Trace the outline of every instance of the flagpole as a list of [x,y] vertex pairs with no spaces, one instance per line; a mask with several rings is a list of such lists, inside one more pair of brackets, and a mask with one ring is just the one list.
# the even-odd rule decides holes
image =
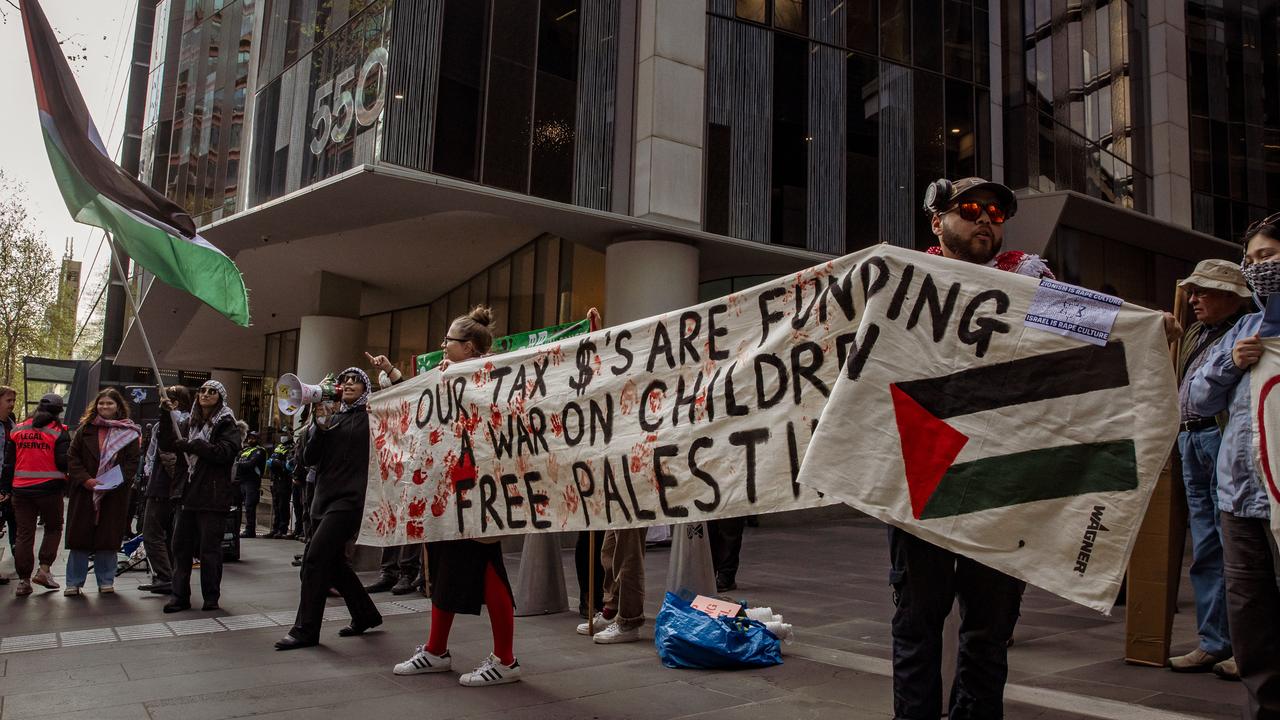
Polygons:
[[153,372],[161,401],[166,397],[163,382],[157,361],[141,318],[140,307],[119,258],[113,235],[108,231],[104,231],[110,245],[110,254],[117,274],[125,290],[125,294],[132,309],[135,321],[139,331],[142,342]]

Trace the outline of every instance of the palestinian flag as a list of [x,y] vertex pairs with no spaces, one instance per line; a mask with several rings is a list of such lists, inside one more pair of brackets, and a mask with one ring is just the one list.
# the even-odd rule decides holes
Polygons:
[[45,15],[36,0],[21,0],[21,9],[44,142],[64,201],[75,220],[110,231],[114,240],[134,261],[168,284],[190,293],[241,326],[249,326],[248,295],[241,276],[232,260],[197,233],[193,220],[182,208],[128,174],[109,157]]
[[960,371],[951,375],[890,384],[890,390],[899,433],[912,513],[916,520],[937,519],[1043,500],[1058,499],[1099,492],[1136,490],[1139,483],[1134,440],[1126,438],[1083,443],[1056,444],[1020,452],[985,454],[965,462],[956,462],[971,438],[946,420],[1004,411],[1029,403],[1050,400],[1064,401],[1079,394],[1125,388],[1129,384],[1124,343],[1114,342],[1104,346],[1088,346]]

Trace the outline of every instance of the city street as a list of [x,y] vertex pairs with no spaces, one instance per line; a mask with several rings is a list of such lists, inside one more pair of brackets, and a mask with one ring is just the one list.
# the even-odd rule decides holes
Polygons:
[[[302,545],[284,540],[245,540],[243,560],[225,566],[221,612],[162,615],[163,598],[136,591],[146,576],[130,571],[117,579],[117,595],[97,595],[90,580],[85,596],[74,598],[41,589],[28,598],[13,598],[11,584],[0,601],[0,718],[141,718],[193,720],[250,716],[278,718],[357,717],[366,720],[385,718],[888,718],[892,707],[889,671],[891,598],[887,582],[886,532],[872,520],[851,519],[806,526],[748,528],[735,598],[772,607],[796,627],[796,642],[784,648],[784,665],[750,672],[668,670],[657,661],[649,622],[639,643],[600,647],[575,634],[576,612],[516,619],[516,653],[524,670],[523,682],[490,688],[459,687],[456,675],[480,662],[491,649],[487,619],[461,616],[453,629],[454,673],[397,678],[391,669],[425,639],[429,602],[418,595],[375,594],[386,621],[364,637],[338,638],[348,616],[338,600],[332,600],[320,648],[276,653],[271,645],[292,623],[298,572],[289,562]],[[1006,711],[1007,718],[1113,718],[1117,720],[1237,717],[1245,694],[1240,685],[1205,675],[1185,675],[1123,664],[1123,607],[1110,619],[1030,587],[1010,653],[1011,672]],[[654,548],[646,557],[650,619],[658,609],[670,550]],[[1195,647],[1189,590],[1184,579],[1174,652]],[[572,604],[576,606],[572,551],[564,554]],[[509,555],[508,568],[514,580],[519,556]]]

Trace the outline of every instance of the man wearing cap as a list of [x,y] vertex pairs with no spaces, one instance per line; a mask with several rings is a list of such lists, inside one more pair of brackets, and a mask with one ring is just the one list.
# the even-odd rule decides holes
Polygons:
[[[63,400],[59,395],[50,393],[42,397],[34,414],[14,428],[9,437],[7,452],[14,452],[13,493],[13,507],[17,520],[17,535],[15,561],[18,578],[15,595],[23,596],[32,594],[32,582],[52,590],[61,586],[52,578],[51,567],[57,556],[63,528],[67,459],[70,436],[59,420],[64,408]],[[39,567],[36,571],[35,534],[38,518],[44,527],[38,555]]]
[[1190,379],[1209,355],[1208,350],[1233,327],[1239,318],[1252,309],[1252,295],[1238,265],[1225,260],[1212,259],[1199,262],[1192,274],[1178,283],[1188,298],[1196,320],[1185,332],[1179,344],[1177,362],[1179,384],[1180,432],[1178,437],[1192,540],[1192,560],[1190,575],[1195,597],[1198,646],[1187,654],[1169,658],[1169,668],[1175,672],[1214,672],[1223,678],[1238,679],[1229,633],[1219,520],[1216,504],[1217,488],[1216,467],[1221,435],[1219,421],[1213,417],[1200,417],[1188,409]]
[[251,430],[246,435],[245,444],[235,463],[235,477],[240,489],[243,504],[245,524],[241,538],[256,538],[256,515],[261,493],[262,478],[267,458],[267,451],[259,445],[259,432]]
[[[1018,615],[1025,583],[964,556],[939,547],[895,527],[890,527],[891,581],[896,609],[892,620],[894,709],[896,719],[935,720],[943,715],[941,673],[944,623],[958,597],[960,605],[959,656],[947,714],[953,720],[1003,717],[1003,691],[1008,672],[1007,649]],[[931,229],[940,242],[928,253],[1035,277],[1053,277],[1041,257],[1017,251],[1002,252],[1005,221],[1017,212],[1016,196],[1005,186],[979,178],[966,178],[952,182],[943,178],[928,185],[924,206],[931,215]]]

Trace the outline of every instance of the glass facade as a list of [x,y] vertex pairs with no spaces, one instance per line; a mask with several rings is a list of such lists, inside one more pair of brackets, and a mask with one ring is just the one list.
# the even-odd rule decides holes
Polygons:
[[864,0],[854,3],[837,0],[711,0],[708,37],[704,226],[709,232],[839,254],[884,241],[910,247],[934,244],[920,203],[926,184],[942,176],[989,175],[992,164],[989,140],[990,72],[988,0]]
[[167,0],[164,9],[170,22],[156,23],[156,34],[166,27],[170,44],[176,41],[177,55],[166,60],[159,77],[167,87],[168,65],[175,62],[172,115],[167,133],[164,124],[168,106],[166,88],[161,88],[154,106],[158,116],[145,120],[144,127],[155,127],[155,135],[168,134],[170,144],[164,147],[159,139],[153,143],[151,181],[158,184],[161,163],[167,163],[164,186],[166,194],[188,210],[198,225],[215,221],[235,211],[240,182],[242,135],[244,127],[256,0]]
[[1142,85],[1146,19],[1138,14],[1134,0],[1003,0],[1005,182],[1015,189],[1027,188],[1035,191],[1072,190],[1128,208],[1145,210],[1145,185],[1152,176],[1142,136],[1145,90]]
[[1155,252],[1112,238],[1106,238],[1066,225],[1060,225],[1055,231],[1053,240],[1046,249],[1045,258],[1058,279],[1079,286],[1118,296],[1126,300],[1146,307],[1172,311],[1177,281],[1188,276],[1194,268],[1194,261]]
[[1229,240],[1240,240],[1248,223],[1266,216],[1280,205],[1280,62],[1280,4],[1272,0],[1237,0],[1233,2],[1187,0],[1187,69],[1193,202],[1192,219],[1195,229]]

